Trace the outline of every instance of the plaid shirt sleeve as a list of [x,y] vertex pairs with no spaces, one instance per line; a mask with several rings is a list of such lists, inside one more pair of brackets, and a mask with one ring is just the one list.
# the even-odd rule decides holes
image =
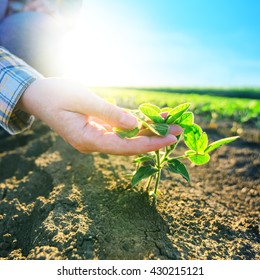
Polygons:
[[12,54],[2,47],[0,47],[0,125],[8,132],[13,135],[21,132],[25,130],[30,127],[34,119],[35,118],[15,107],[24,92],[33,81],[38,78],[43,77],[39,73],[28,65],[23,61]]

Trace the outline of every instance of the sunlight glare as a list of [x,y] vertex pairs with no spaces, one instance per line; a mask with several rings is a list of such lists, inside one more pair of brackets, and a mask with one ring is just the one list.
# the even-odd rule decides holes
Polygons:
[[99,86],[122,85],[128,82],[132,67],[128,66],[134,61],[130,54],[133,53],[133,48],[127,47],[127,43],[118,33],[118,27],[114,28],[110,26],[105,25],[106,21],[104,18],[102,22],[95,21],[91,18],[86,17],[82,14],[75,26],[74,29],[67,33],[62,44],[62,58],[61,65],[64,76],[83,82],[89,86]]

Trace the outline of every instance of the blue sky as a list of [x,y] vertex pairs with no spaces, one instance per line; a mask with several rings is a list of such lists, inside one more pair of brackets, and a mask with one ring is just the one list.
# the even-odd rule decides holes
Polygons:
[[172,86],[260,86],[260,1],[255,0],[147,0],[85,0],[82,16],[85,20],[86,35],[89,40],[85,46],[92,60],[91,67],[87,72],[91,73],[89,77],[90,83],[99,84],[114,85]]

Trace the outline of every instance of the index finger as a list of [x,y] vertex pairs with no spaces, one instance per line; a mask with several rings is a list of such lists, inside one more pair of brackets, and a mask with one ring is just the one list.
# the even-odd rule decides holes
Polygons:
[[[94,140],[95,142],[94,150],[90,150],[87,144],[85,149],[85,151],[83,147],[82,152],[89,152],[98,151],[104,153],[118,155],[135,155],[150,152],[175,143],[178,139],[173,135],[168,135],[165,137],[154,136],[150,137],[146,136],[139,136],[134,138],[128,139],[122,139],[117,135],[111,132],[105,132]],[[89,133],[87,142],[91,141]]]

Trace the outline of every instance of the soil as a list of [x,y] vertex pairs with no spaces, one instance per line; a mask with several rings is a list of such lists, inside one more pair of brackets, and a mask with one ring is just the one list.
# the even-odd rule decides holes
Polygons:
[[[133,259],[260,259],[259,230],[260,148],[258,143],[248,142],[240,139],[213,152],[210,163],[203,166],[188,165],[192,182],[188,184],[179,176],[164,171],[160,188],[161,194],[155,207],[140,185],[137,189],[130,188],[128,174],[133,171],[132,158],[106,155],[98,153],[87,155],[80,154],[44,125],[38,122],[32,129],[18,136],[8,136],[0,138],[0,259]],[[211,141],[226,136],[213,129],[207,131]]]

